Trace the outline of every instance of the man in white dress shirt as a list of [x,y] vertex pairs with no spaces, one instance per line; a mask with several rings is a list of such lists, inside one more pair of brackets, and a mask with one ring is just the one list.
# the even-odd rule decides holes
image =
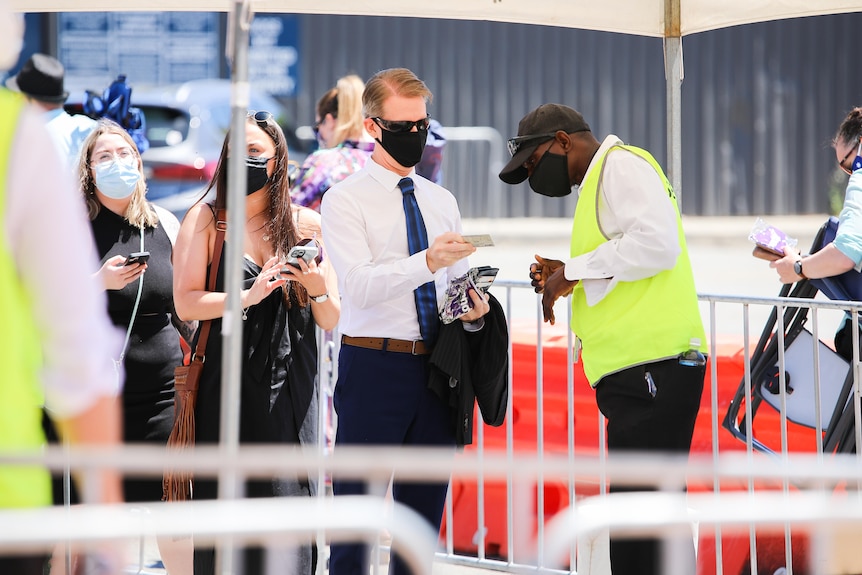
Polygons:
[[[595,388],[597,405],[607,419],[607,440],[609,453],[630,452],[688,454],[704,384],[706,342],[690,263],[675,193],[656,160],[646,150],[625,144],[613,134],[598,142],[580,113],[567,106],[546,103],[527,114],[519,123],[518,136],[509,140],[510,161],[499,174],[505,183],[518,184],[528,179],[534,192],[555,198],[571,193],[573,185],[579,185],[571,242],[570,258],[564,262],[537,257],[529,272],[536,293],[543,293],[544,320],[555,323],[553,304],[560,298],[572,294],[572,328],[582,346],[581,360],[590,385]],[[648,575],[661,572],[659,545],[654,539],[617,539],[611,535],[610,556],[613,575]],[[693,549],[690,568],[683,571],[694,573]],[[611,491],[625,490],[615,486],[611,479]]]
[[[324,245],[338,277],[342,301],[340,327],[342,342],[334,404],[338,417],[335,446],[344,445],[454,446],[455,440],[447,406],[428,387],[428,358],[434,344],[428,322],[421,324],[417,292],[426,287],[432,294],[433,322],[439,322],[437,311],[449,282],[468,271],[467,257],[477,249],[461,238],[461,220],[457,202],[449,191],[416,174],[414,167],[421,159],[429,124],[426,105],[432,95],[423,82],[407,69],[390,69],[379,72],[367,82],[363,96],[364,126],[377,143],[371,157],[363,169],[332,187],[323,198],[321,209]],[[448,484],[404,482],[394,478],[392,488],[394,499],[413,508],[439,530]],[[368,572],[368,557],[364,544],[331,546],[330,575],[350,575]],[[411,255],[408,239],[408,205],[411,189],[427,231],[427,247]],[[485,298],[471,291],[474,308],[461,318],[466,331],[480,330],[490,308]],[[363,484],[335,479],[333,485],[335,496],[364,493]],[[409,573],[397,555],[390,562],[390,574]]]

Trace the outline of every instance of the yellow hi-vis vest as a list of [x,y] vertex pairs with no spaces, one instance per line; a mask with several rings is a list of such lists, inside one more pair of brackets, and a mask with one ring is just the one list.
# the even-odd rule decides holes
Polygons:
[[[0,451],[37,450],[46,443],[41,427],[43,396],[39,381],[39,374],[42,363],[40,340],[34,320],[33,308],[25,286],[21,283],[4,228],[8,171],[10,155],[23,101],[18,95],[0,88],[0,165],[0,295],[0,317],[2,321],[0,329]],[[33,507],[51,504],[50,478],[47,470],[39,466],[0,465],[0,508]]]
[[582,357],[585,374],[591,386],[595,387],[602,377],[636,365],[672,358],[689,349],[691,338],[699,338],[702,352],[707,350],[703,326],[687,248],[675,195],[661,168],[649,152],[632,146],[622,145],[612,147],[597,159],[596,166],[582,183],[573,221],[571,256],[575,257],[592,251],[608,240],[601,231],[598,220],[599,188],[607,154],[616,147],[622,148],[641,157],[655,169],[665,184],[667,196],[656,197],[654,201],[672,201],[677,215],[677,229],[681,252],[674,267],[649,278],[628,282],[620,282],[597,304],[588,307],[584,290],[580,282],[575,286],[572,296],[572,330],[582,342]]

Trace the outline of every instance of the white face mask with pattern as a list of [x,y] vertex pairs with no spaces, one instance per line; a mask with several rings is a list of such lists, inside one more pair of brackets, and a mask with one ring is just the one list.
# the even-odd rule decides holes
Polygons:
[[99,163],[95,167],[95,180],[96,186],[101,193],[110,198],[117,199],[125,199],[133,193],[141,175],[137,165],[137,159],[133,157],[128,160],[115,159],[111,161]]

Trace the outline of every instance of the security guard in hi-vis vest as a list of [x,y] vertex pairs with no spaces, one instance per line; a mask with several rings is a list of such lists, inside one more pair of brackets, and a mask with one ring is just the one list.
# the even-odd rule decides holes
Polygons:
[[[528,113],[519,123],[517,136],[508,141],[512,158],[499,175],[508,185],[528,181],[533,192],[556,198],[570,194],[573,186],[578,186],[578,200],[573,222],[570,258],[564,261],[537,257],[529,272],[535,291],[541,294],[545,322],[555,323],[553,304],[560,298],[572,294],[572,329],[580,342],[583,367],[590,385],[595,389],[597,405],[607,420],[608,453],[659,453],[688,454],[704,385],[706,341],[676,196],[660,166],[648,151],[626,144],[612,134],[599,143],[580,113],[564,105],[545,104]],[[611,534],[610,552],[613,575],[646,575],[662,572],[659,540],[615,537]],[[648,490],[652,487],[615,487],[611,477],[611,491]],[[691,552],[689,572],[694,572],[693,546]]]
[[[42,425],[43,408],[52,415],[65,438],[73,444],[117,445],[120,440],[120,410],[116,400],[117,380],[110,354],[119,350],[121,341],[107,319],[104,296],[92,276],[97,260],[80,195],[75,193],[67,171],[45,128],[43,119],[20,95],[0,87],[0,295],[0,452],[34,453],[45,446]],[[43,466],[0,464],[0,509],[23,509],[51,505],[50,473]],[[0,0],[0,70],[6,70],[17,61],[23,32],[23,20],[10,12],[4,0]],[[41,552],[0,552],[0,574],[42,575],[48,549]],[[93,475],[99,502],[119,502],[122,498],[120,477],[110,470]],[[86,558],[108,569],[105,573],[120,573],[120,550],[109,544]],[[95,491],[82,485],[85,494]]]

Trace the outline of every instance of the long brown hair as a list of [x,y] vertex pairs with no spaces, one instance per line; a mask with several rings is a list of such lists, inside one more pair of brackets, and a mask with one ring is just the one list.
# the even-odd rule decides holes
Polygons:
[[[248,123],[255,124],[268,135],[275,145],[274,168],[268,180],[269,188],[265,222],[263,227],[264,235],[268,236],[279,259],[285,259],[291,247],[297,244],[300,238],[292,214],[290,194],[290,183],[288,175],[288,151],[286,139],[280,126],[271,116],[266,120],[256,120],[250,116],[246,119]],[[207,188],[207,192],[215,188],[216,194],[214,206],[216,210],[227,208],[227,191],[228,153],[231,134],[229,130],[225,138],[214,175]],[[304,306],[308,304],[308,294],[300,283],[288,281],[285,295],[288,305],[295,303]]]

